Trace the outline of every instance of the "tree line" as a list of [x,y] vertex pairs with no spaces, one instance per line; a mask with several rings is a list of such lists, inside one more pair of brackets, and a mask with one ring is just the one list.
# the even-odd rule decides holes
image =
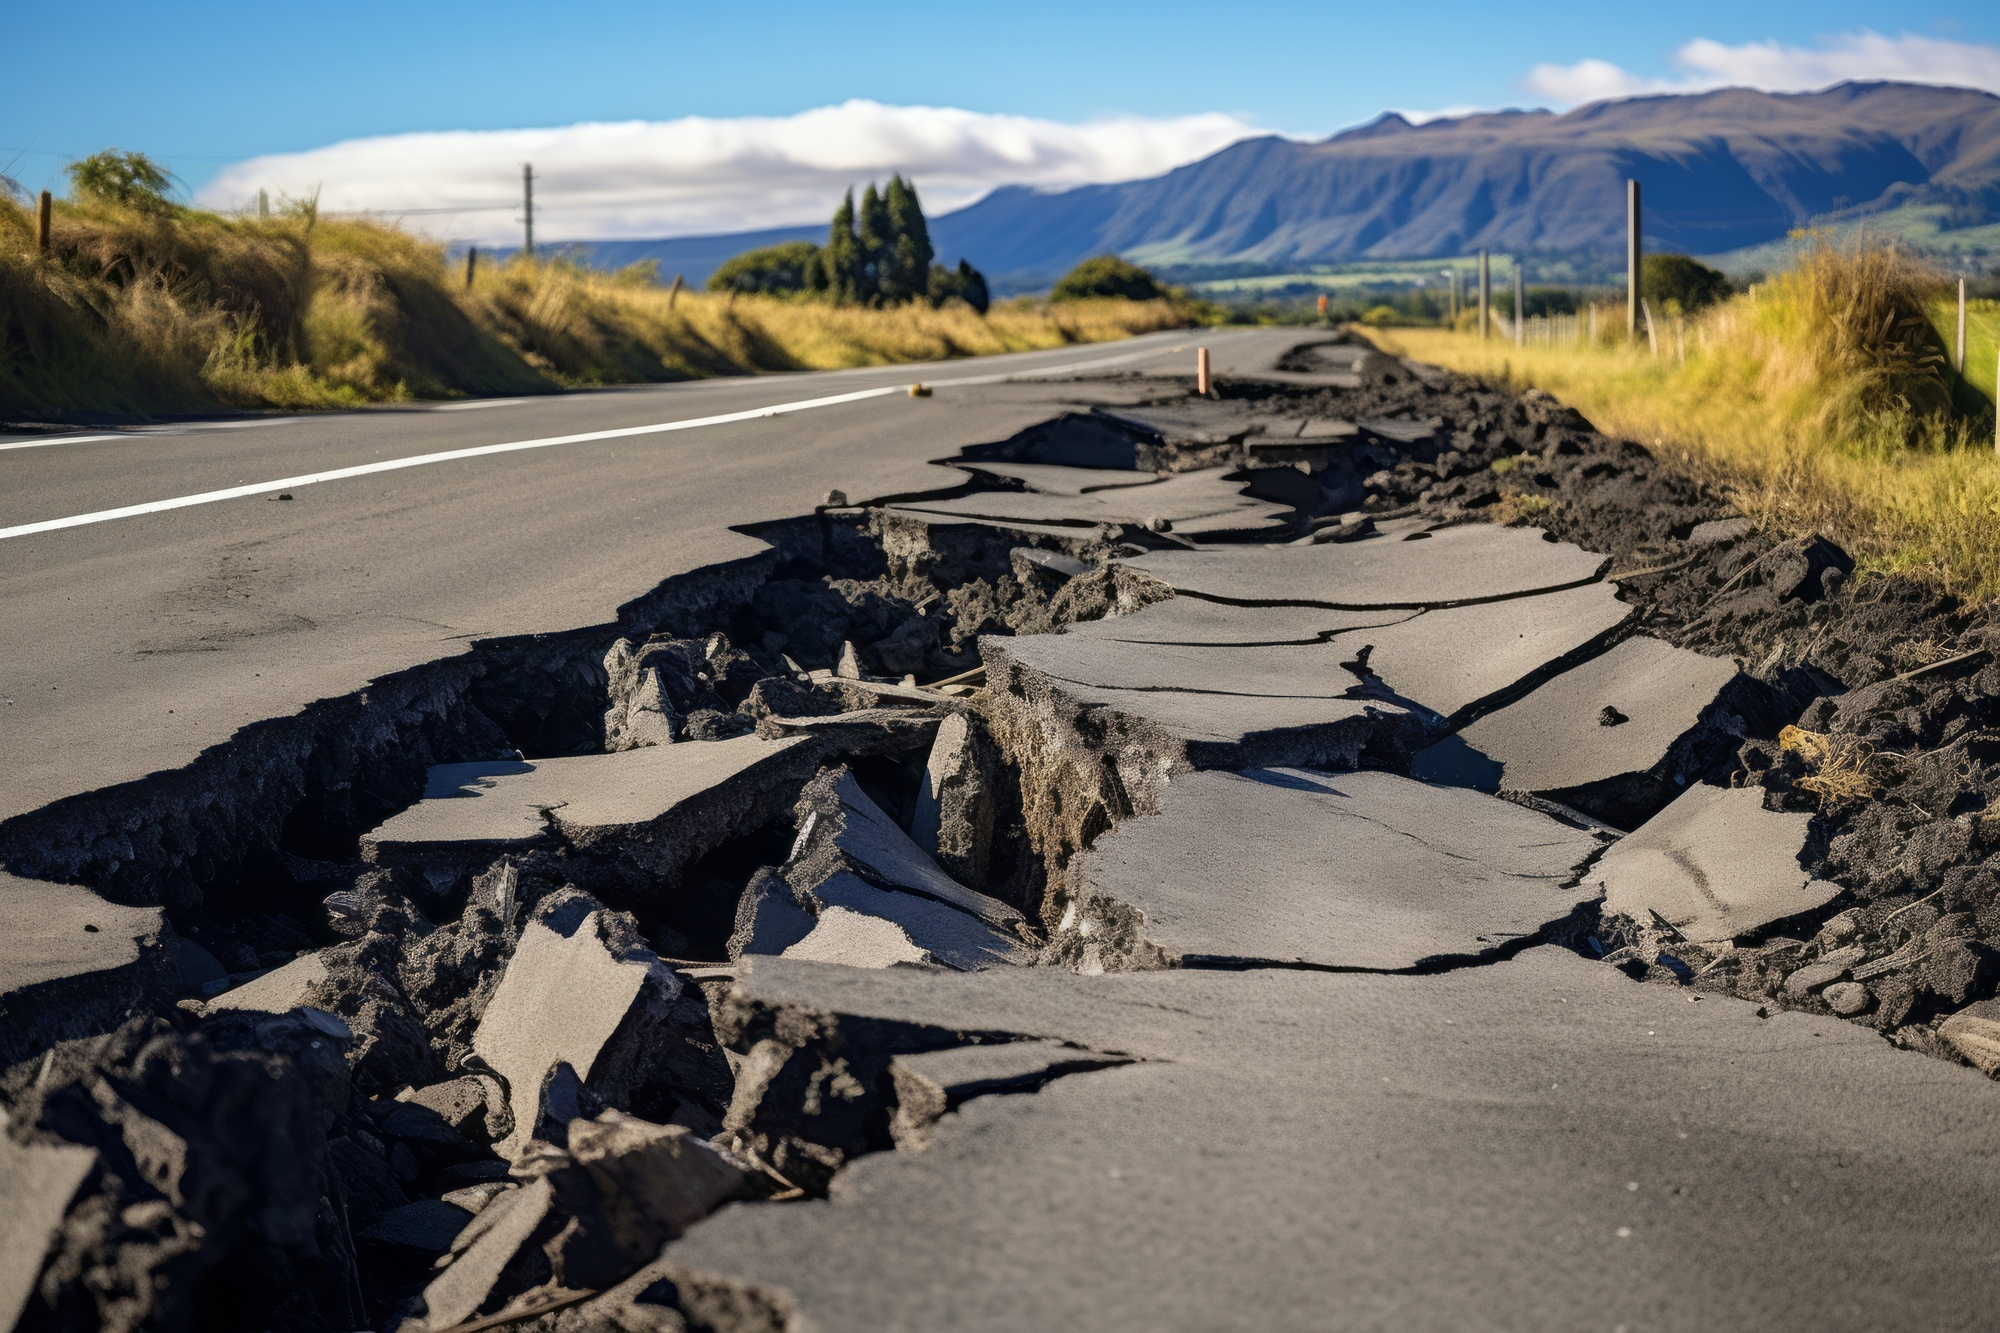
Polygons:
[[817,297],[838,304],[885,306],[923,300],[936,306],[958,298],[983,314],[991,302],[985,277],[962,258],[954,269],[935,262],[935,252],[917,193],[898,173],[881,189],[869,182],[858,204],[850,188],[832,218],[826,245],[798,241],[752,250],[725,261],[707,280],[710,290]]

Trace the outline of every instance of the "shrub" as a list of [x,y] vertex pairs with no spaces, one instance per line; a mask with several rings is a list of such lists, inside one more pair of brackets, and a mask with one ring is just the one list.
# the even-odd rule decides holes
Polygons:
[[1691,313],[1727,299],[1733,293],[1726,275],[1685,255],[1677,254],[1655,254],[1644,256],[1641,266],[1641,295],[1663,311],[1669,301],[1681,312]]
[[140,208],[157,208],[169,206],[165,195],[175,178],[144,154],[107,149],[84,158],[66,167],[73,195],[79,199]]
[[928,294],[931,304],[941,307],[952,298],[962,300],[983,316],[989,308],[991,298],[983,275],[962,258],[956,270],[946,268],[942,265],[933,265],[929,273]]
[[1055,284],[1051,292],[1051,300],[1062,301],[1104,298],[1120,298],[1141,301],[1163,299],[1170,294],[1147,270],[1112,254],[1083,260]]
[[711,274],[707,283],[708,289],[719,292],[734,291],[739,293],[786,294],[808,289],[808,268],[821,260],[821,247],[809,241],[796,241],[747,251],[728,259]]

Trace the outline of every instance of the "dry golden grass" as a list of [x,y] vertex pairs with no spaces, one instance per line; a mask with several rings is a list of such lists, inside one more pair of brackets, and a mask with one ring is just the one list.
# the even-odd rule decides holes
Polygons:
[[1880,790],[1881,782],[1877,772],[1879,757],[1867,742],[1851,737],[1827,735],[1788,725],[1778,734],[1781,751],[1798,756],[1810,771],[1794,785],[1818,796],[1823,806],[1866,797]]
[[2000,596],[2000,462],[1993,445],[1993,417],[1978,377],[1956,384],[1932,320],[1943,285],[1939,276],[1886,250],[1836,250],[1822,246],[1805,251],[1794,269],[1694,319],[1659,316],[1660,355],[1623,343],[1623,305],[1603,309],[1602,342],[1522,346],[1444,330],[1361,330],[1386,350],[1449,368],[1551,393],[1615,436],[1638,440],[1724,491],[1760,524],[1789,532],[1824,531],[1873,569],[1917,573],[1974,600]]
[[0,201],[0,413],[15,417],[83,411],[148,412],[237,407],[336,408],[378,402],[750,373],[871,366],[1105,341],[1196,322],[1188,308],[1166,302],[1006,303],[983,317],[962,304],[870,310],[795,300],[668,292],[638,273],[604,274],[557,260],[481,267],[470,290],[440,246],[386,224],[320,218],[307,206],[267,219],[230,218],[193,211],[58,205],[51,257],[38,255],[27,210]]

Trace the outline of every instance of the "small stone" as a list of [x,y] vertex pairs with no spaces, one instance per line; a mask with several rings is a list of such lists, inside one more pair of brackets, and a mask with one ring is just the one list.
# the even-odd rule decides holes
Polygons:
[[1148,530],[1158,533],[1164,533],[1172,531],[1173,525],[1171,520],[1163,516],[1154,516],[1148,518],[1145,525]]
[[2000,1073],[2000,1000],[1986,1000],[1972,1005],[1948,1018],[1937,1030],[1937,1035],[1969,1062],[1989,1075]]
[[1835,943],[1841,943],[1853,937],[1859,929],[1858,917],[1851,911],[1843,912],[1828,920],[1822,928],[1820,934],[1822,939]]
[[1788,975],[1784,984],[1786,994],[1795,998],[1803,998],[1839,980],[1848,971],[1845,965],[1821,962],[1805,966]]
[[1598,717],[1599,726],[1610,727],[1620,725],[1630,721],[1630,717],[1611,705],[1606,705],[1601,710]]
[[836,677],[851,680],[860,680],[862,676],[859,656],[852,642],[843,639],[840,655],[835,670]]
[[844,507],[848,505],[848,498],[845,492],[839,489],[829,489],[826,493],[823,503],[825,507]]
[[463,1209],[475,1215],[495,1197],[517,1187],[513,1182],[496,1180],[483,1182],[453,1190],[443,1194],[440,1201]]
[[1870,1005],[1872,998],[1866,986],[1853,982],[1841,982],[1828,986],[1821,995],[1836,1014],[1846,1017],[1852,1017],[1865,1011]]

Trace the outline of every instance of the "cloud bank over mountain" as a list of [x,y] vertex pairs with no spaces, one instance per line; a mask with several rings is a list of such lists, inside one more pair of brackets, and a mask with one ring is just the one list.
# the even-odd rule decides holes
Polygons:
[[541,129],[416,133],[351,140],[304,152],[255,158],[223,170],[200,191],[201,204],[227,210],[254,201],[259,188],[300,198],[317,191],[325,211],[421,215],[428,231],[479,241],[516,240],[522,162],[535,166],[538,235],[566,239],[689,235],[822,221],[844,189],[900,170],[917,184],[929,212],[961,207],[1005,184],[1056,188],[1153,176],[1261,132],[1236,116],[1216,112],[1170,118],[1114,117],[1077,124],[943,107],[893,106],[860,99],[786,116],[591,123]]
[[1771,41],[1730,45],[1704,38],[1684,43],[1671,58],[1682,74],[1669,78],[1643,77],[1604,59],[1587,59],[1567,65],[1545,63],[1534,66],[1519,84],[1524,92],[1558,106],[1650,94],[1704,91],[1724,87],[1744,87],[1773,92],[1811,91],[1849,80],[1881,80],[1965,87],[2000,93],[2000,47],[1905,34],[1892,37],[1863,30],[1831,36],[1811,48]]

